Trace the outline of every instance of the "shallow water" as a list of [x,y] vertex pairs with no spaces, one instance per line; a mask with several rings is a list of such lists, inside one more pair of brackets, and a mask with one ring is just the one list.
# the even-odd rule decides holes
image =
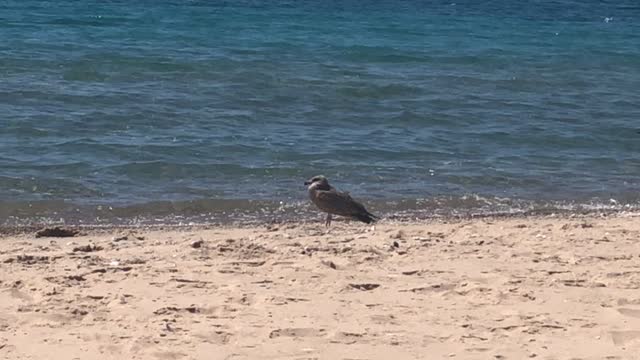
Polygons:
[[[72,209],[129,208],[151,217],[159,203],[178,209],[194,205],[202,215],[228,205],[231,212],[256,203],[255,212],[285,204],[306,209],[303,180],[322,172],[339,187],[385,211],[403,211],[392,204],[409,202],[426,211],[478,209],[501,211],[507,203],[527,207],[544,206],[637,205],[640,174],[640,6],[634,1],[487,2],[365,1],[220,1],[8,1],[0,4],[0,197],[7,217],[29,217],[28,208],[44,206],[50,215],[63,205]],[[463,206],[469,198],[487,199],[488,205]]]

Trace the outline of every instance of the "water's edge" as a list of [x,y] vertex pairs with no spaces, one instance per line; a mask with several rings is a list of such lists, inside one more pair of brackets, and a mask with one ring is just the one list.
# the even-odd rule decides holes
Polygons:
[[[14,202],[0,202],[0,229],[15,229],[54,225],[66,225],[92,227],[147,226],[161,225],[186,226],[209,224],[232,225],[245,225],[288,222],[318,221],[324,216],[307,201],[233,200],[208,200],[186,201],[161,201],[121,206],[97,205],[83,205],[62,201]],[[472,195],[456,197],[441,197],[426,199],[370,200],[363,201],[369,210],[387,220],[459,219],[485,217],[519,217],[556,215],[560,216],[573,215],[608,214],[640,212],[640,202],[636,200],[621,202],[611,199],[605,200],[595,199],[579,202],[561,201],[519,200]]]

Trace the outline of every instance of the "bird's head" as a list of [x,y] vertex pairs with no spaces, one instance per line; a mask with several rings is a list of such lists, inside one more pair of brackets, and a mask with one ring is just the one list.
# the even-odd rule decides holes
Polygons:
[[324,188],[328,187],[329,185],[328,181],[326,177],[322,175],[318,175],[311,178],[304,182],[305,185],[309,186],[309,188],[313,187]]

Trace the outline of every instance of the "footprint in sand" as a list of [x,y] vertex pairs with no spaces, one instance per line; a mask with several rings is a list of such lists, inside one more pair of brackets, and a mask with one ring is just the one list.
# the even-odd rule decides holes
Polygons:
[[640,331],[612,331],[611,334],[612,339],[615,345],[622,346],[626,345],[633,342],[640,342]]
[[27,302],[31,302],[33,301],[33,297],[27,293],[26,293],[14,288],[12,288],[8,290],[8,294],[12,297]]
[[386,325],[399,325],[399,323],[396,317],[392,314],[381,314],[379,315],[374,315],[370,316],[371,321],[375,323],[375,324]]
[[621,315],[638,318],[640,318],[640,310],[636,309],[624,308],[619,308],[618,311]]
[[304,328],[286,328],[284,329],[278,329],[274,330],[270,333],[269,338],[288,337],[321,337],[326,335],[326,329]]
[[181,359],[187,357],[187,354],[179,352],[176,352],[168,351],[166,352],[157,352],[153,354],[157,359],[162,360],[172,360]]
[[234,334],[220,330],[212,332],[204,333],[197,333],[192,336],[199,338],[204,342],[213,344],[218,345],[223,345],[228,344],[233,335]]
[[332,343],[340,343],[349,345],[351,344],[368,342],[366,338],[366,333],[339,332],[331,340]]

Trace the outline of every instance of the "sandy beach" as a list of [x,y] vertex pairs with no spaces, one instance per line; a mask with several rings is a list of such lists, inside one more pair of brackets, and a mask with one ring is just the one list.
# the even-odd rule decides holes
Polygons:
[[383,221],[374,227],[357,223],[335,222],[328,232],[320,223],[292,223],[246,227],[213,227],[82,230],[78,236],[66,238],[35,237],[33,232],[0,237],[0,353],[2,359],[492,359],[640,359],[640,223],[636,214],[563,218],[545,217],[408,222]]

